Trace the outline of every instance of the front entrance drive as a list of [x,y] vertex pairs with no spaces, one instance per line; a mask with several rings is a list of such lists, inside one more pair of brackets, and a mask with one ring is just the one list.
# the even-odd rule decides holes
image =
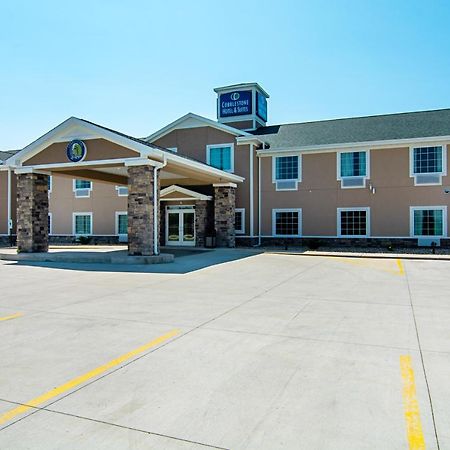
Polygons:
[[[313,257],[262,254],[185,273],[134,273],[50,268],[1,263],[0,330],[0,449],[143,449],[172,450],[220,448],[227,449],[376,450],[437,448],[436,432],[441,449],[450,449],[450,279],[448,262],[407,261]],[[211,253],[199,253],[178,258],[186,266],[201,266],[200,259],[214,260]]]

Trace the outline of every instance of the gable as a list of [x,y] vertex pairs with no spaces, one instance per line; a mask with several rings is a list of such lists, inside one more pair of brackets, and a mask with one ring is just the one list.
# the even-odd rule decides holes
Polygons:
[[[140,156],[138,152],[132,150],[111,142],[104,139],[86,139],[82,141],[86,144],[87,150],[85,161],[90,161],[125,158],[135,157]],[[66,163],[70,162],[67,157],[66,150],[67,146],[70,141],[65,142],[58,142],[52,144],[34,156],[24,162],[24,166],[43,164],[62,163]]]

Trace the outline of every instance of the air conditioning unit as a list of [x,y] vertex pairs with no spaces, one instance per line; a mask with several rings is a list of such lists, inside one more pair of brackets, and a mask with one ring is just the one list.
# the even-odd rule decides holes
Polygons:
[[441,175],[439,174],[418,174],[420,175],[415,175],[415,184],[418,185],[436,184],[440,184],[441,182]]
[[440,247],[441,243],[440,238],[432,237],[419,237],[418,240],[418,246],[421,247],[432,247],[434,242],[434,244],[436,247]]
[[87,189],[76,189],[75,192],[75,196],[78,198],[83,198],[90,197],[90,189],[86,188]]
[[341,186],[344,188],[354,188],[365,187],[365,177],[353,177],[349,178],[342,178],[341,182]]
[[277,180],[276,183],[276,190],[279,191],[288,191],[297,190],[298,184],[298,180]]

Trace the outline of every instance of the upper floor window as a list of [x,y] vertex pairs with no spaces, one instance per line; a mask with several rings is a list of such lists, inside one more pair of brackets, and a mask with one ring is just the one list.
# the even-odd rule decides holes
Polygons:
[[128,186],[116,186],[116,189],[119,197],[123,197],[128,196]]
[[415,185],[433,185],[442,183],[442,176],[446,174],[446,153],[443,146],[429,146],[425,147],[414,147],[410,149],[410,163],[411,167],[410,174],[415,180]]
[[207,164],[219,169],[229,172],[234,172],[234,144],[221,144],[219,145],[207,145]]
[[90,193],[92,190],[92,182],[90,181],[76,179],[75,181],[74,179],[74,184],[73,189],[75,193],[75,197],[79,198],[90,197]]
[[366,151],[348,151],[338,153],[338,179],[341,179],[341,188],[356,188],[365,187],[366,179],[368,176],[368,156]]
[[301,181],[300,155],[290,155],[288,156],[281,156],[273,157],[273,181],[276,185],[276,191],[289,190],[297,190],[299,181]]

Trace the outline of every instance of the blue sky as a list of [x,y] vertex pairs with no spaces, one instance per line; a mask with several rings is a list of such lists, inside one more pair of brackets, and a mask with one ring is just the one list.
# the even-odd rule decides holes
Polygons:
[[147,135],[190,111],[215,119],[215,100],[214,87],[242,82],[257,81],[271,94],[268,107],[269,123],[295,122],[320,119],[450,107],[450,4],[445,1],[388,0],[360,1],[282,1],[132,1],[17,1],[1,2],[0,11],[0,149],[21,148],[70,116],[78,116],[139,137]]

